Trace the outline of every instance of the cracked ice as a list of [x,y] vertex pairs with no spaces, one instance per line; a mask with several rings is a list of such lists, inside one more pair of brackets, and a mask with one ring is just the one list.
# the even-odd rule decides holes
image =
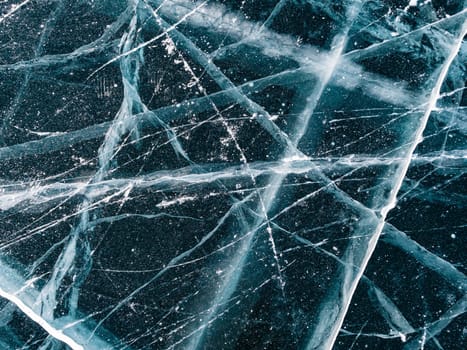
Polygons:
[[0,2],[0,349],[355,349],[464,349],[467,345],[467,284],[465,258],[467,137],[466,126],[466,59],[467,9],[464,1],[283,0],[8,0]]

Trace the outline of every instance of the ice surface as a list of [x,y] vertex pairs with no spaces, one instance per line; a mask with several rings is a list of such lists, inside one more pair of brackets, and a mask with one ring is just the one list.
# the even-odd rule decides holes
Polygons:
[[464,1],[162,0],[9,0],[0,2],[0,349],[465,349],[467,345],[466,218],[466,61],[467,7]]

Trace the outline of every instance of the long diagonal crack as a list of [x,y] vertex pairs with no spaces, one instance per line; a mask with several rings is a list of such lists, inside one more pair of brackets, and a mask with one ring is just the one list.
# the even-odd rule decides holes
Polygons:
[[[440,94],[441,87],[448,73],[449,68],[457,55],[461,47],[463,38],[467,33],[467,22],[464,22],[459,34],[453,42],[449,53],[439,70],[435,83],[428,100],[428,105],[412,137],[412,141],[406,152],[406,157],[401,163],[396,175],[394,183],[386,203],[380,210],[378,214],[379,221],[373,233],[365,243],[366,247],[360,255],[354,257],[354,250],[352,246],[346,251],[346,260],[353,261],[352,265],[356,265],[360,267],[357,273],[352,269],[344,269],[342,278],[343,284],[338,286],[329,296],[330,302],[325,303],[321,310],[318,320],[317,325],[311,334],[311,338],[308,344],[308,349],[331,349],[340,330],[354,293],[374,250],[385,225],[387,215],[390,210],[396,206],[397,202],[397,196],[410,165],[411,159],[417,146],[423,140],[423,134],[432,111],[435,109],[437,100]],[[340,297],[337,295],[342,295],[342,307],[336,308],[331,305],[335,305],[335,300]]]

